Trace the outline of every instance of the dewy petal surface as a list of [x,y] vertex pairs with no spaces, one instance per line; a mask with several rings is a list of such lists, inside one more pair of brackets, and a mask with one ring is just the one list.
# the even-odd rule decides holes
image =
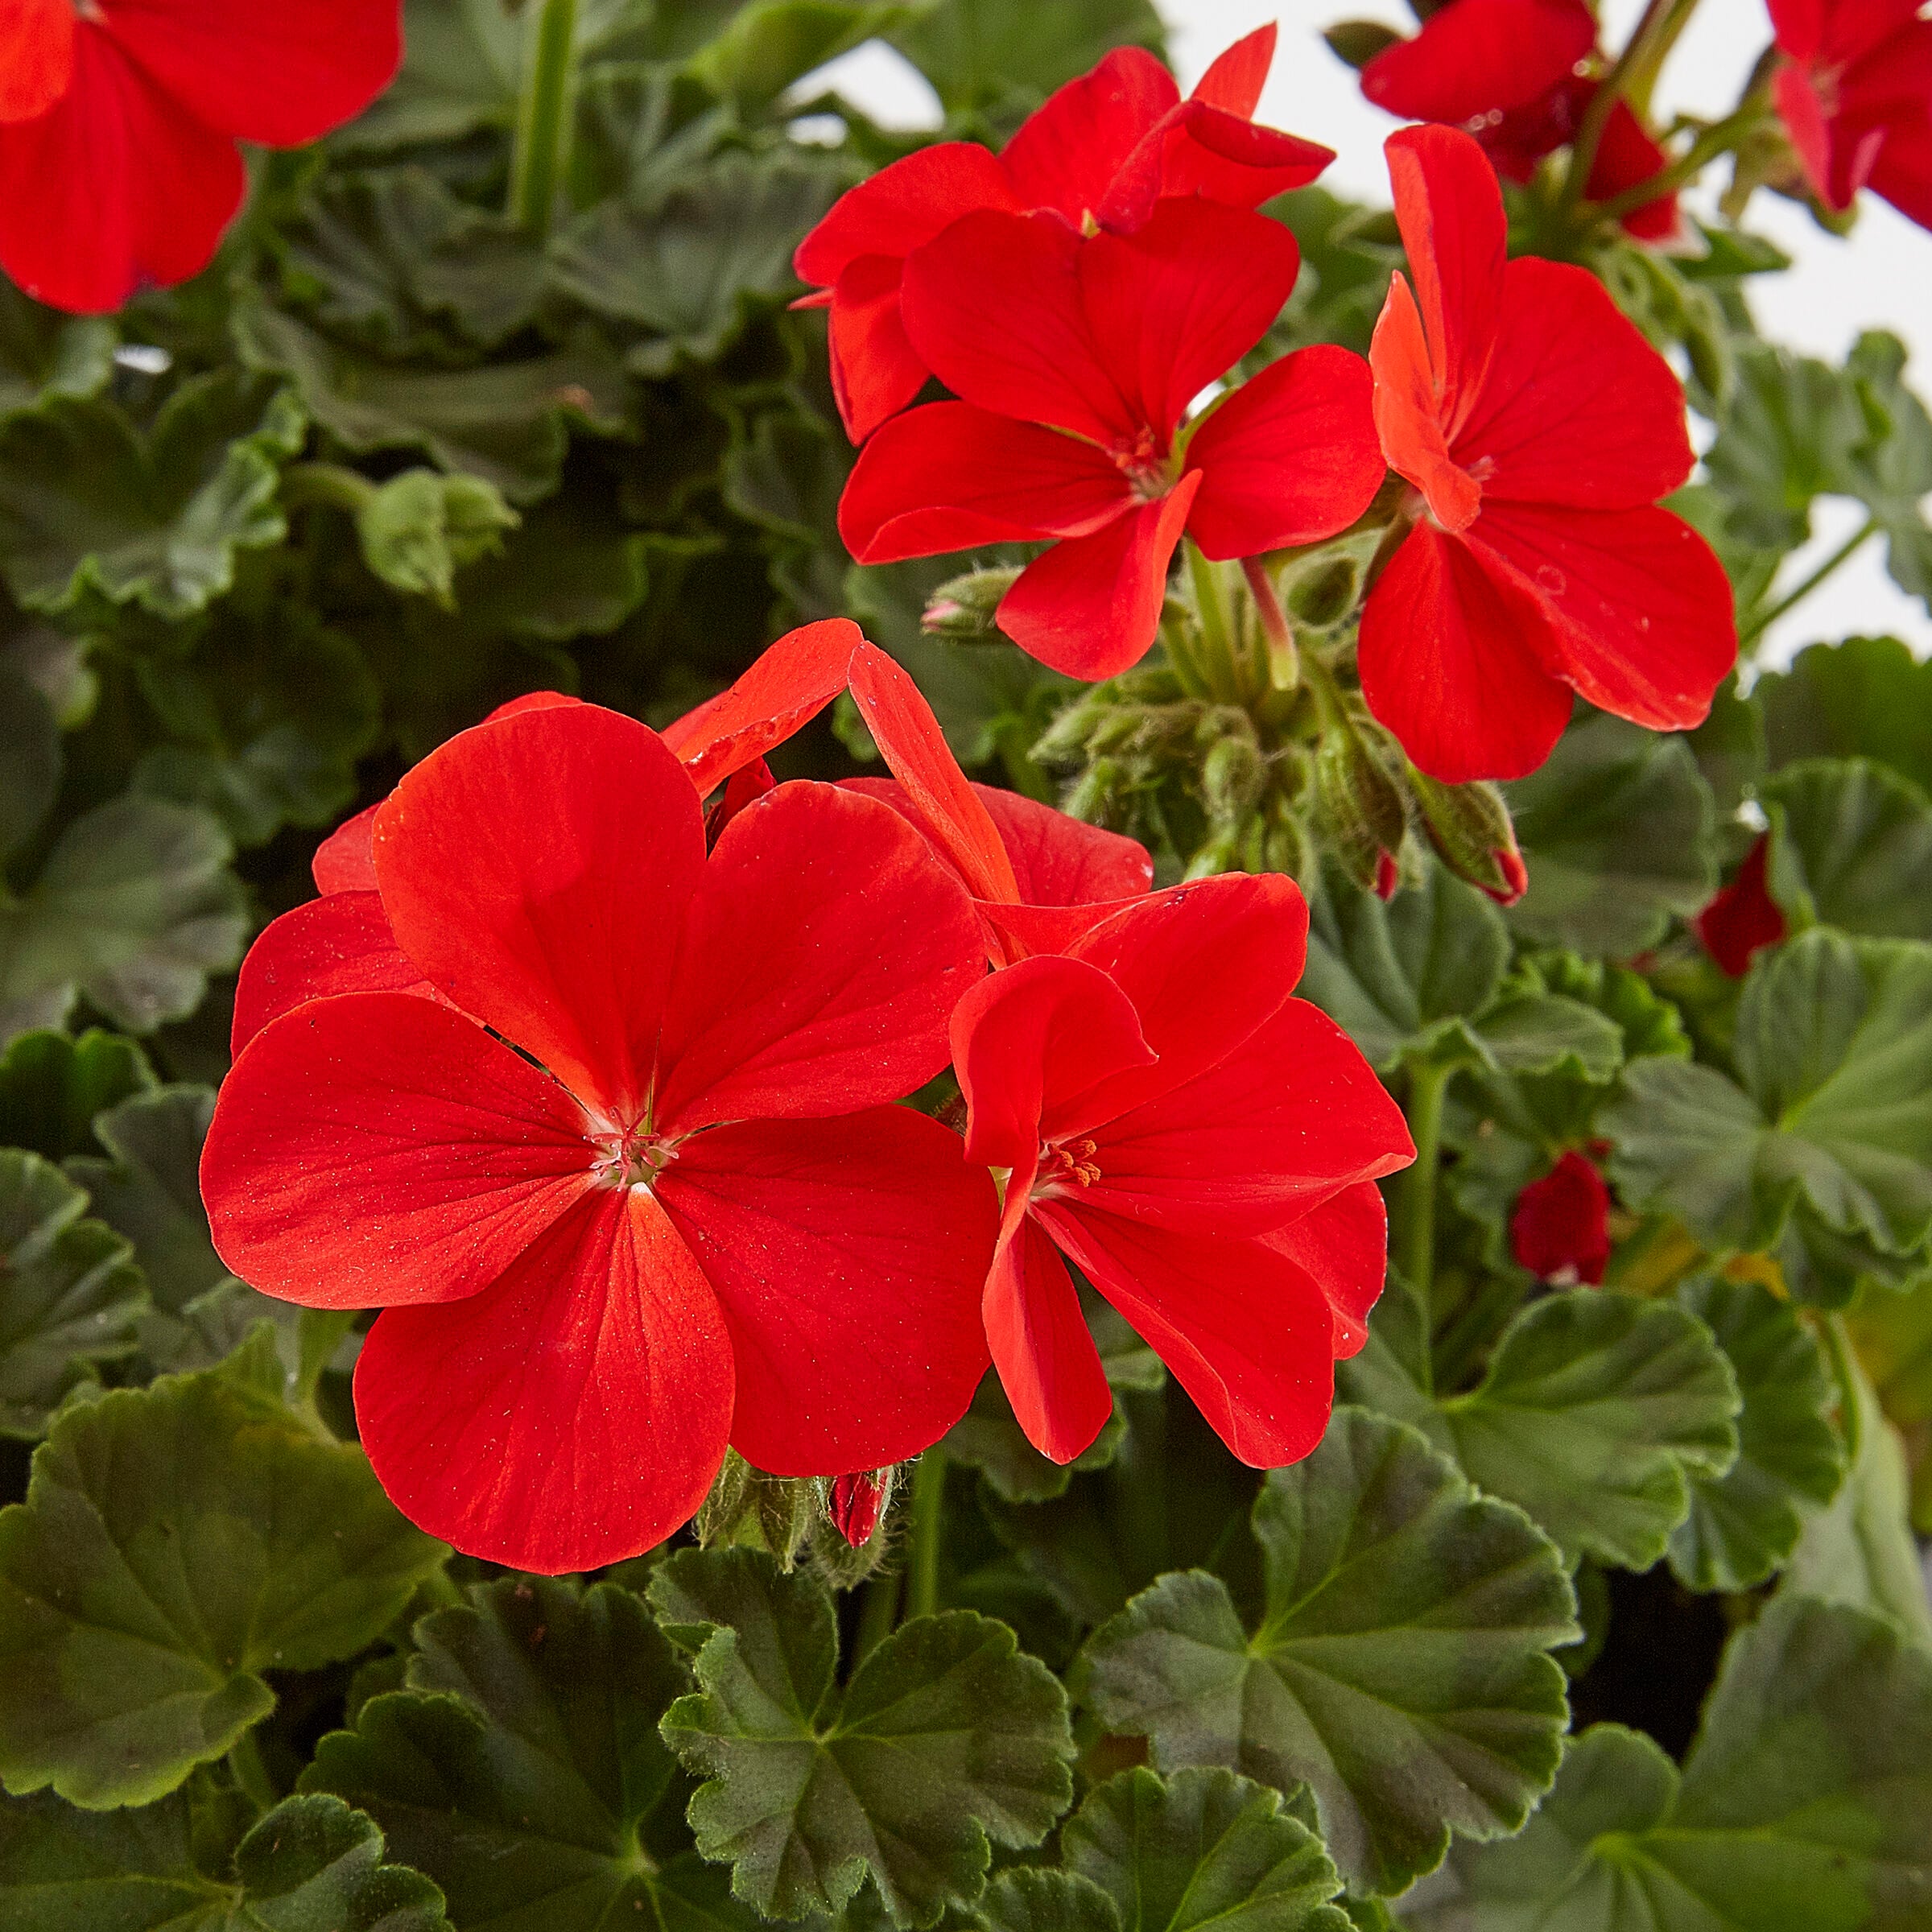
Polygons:
[[417,966],[398,947],[377,892],[342,890],[297,906],[270,923],[254,943],[242,964],[237,983],[230,1045],[233,1056],[270,1022],[308,1000],[356,992],[403,992],[435,997]]
[[664,742],[642,724],[592,705],[528,712],[458,734],[407,774],[378,815],[374,849],[382,894],[398,942],[438,989],[539,1060],[580,1096],[628,1126],[640,1115],[654,1063],[658,1025],[675,955],[678,929],[705,860],[701,812],[689,778]]
[[587,1137],[583,1110],[570,1094],[469,1018],[423,997],[378,991],[312,1001],[270,1023],[248,1044],[223,1085],[204,1148],[200,1173],[215,1247],[229,1268],[262,1291],[304,1306],[350,1309],[454,1300],[476,1294],[495,1281],[592,1186],[596,1150]]
[[751,1121],[717,1128],[684,1141],[658,1183],[658,1196],[716,1292],[729,1327],[737,1380],[730,1441],[757,1468],[782,1475],[824,1475],[878,1468],[929,1447],[964,1411],[989,1360],[978,1306],[997,1231],[997,1199],[985,1170],[966,1166],[959,1137],[909,1108],[885,1107],[835,1119],[806,1122]]
[[688,905],[675,972],[665,1007],[654,1121],[659,1131],[686,1132],[722,1120],[839,1115],[894,1100],[925,1084],[947,1063],[947,1020],[982,970],[983,949],[977,919],[962,887],[904,817],[884,805],[827,785],[791,782],[746,807],[723,832]]
[[355,1377],[360,1436],[386,1491],[411,1520],[466,1553],[543,1574],[582,1571],[651,1549],[695,1514],[722,1462],[733,1405],[733,1354],[716,1298],[664,1212],[646,1189],[598,1190],[582,1198],[486,1291],[456,1305],[387,1310],[365,1338]]
[[378,890],[374,855],[374,828],[379,804],[367,807],[342,823],[322,841],[313,857],[311,869],[318,892],[325,894],[345,891],[374,891]]

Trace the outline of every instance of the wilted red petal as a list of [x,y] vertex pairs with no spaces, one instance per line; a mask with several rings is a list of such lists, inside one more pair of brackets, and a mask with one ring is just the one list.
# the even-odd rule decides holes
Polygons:
[[425,999],[394,993],[363,993],[315,1001],[282,1016],[253,1038],[222,1086],[201,1158],[201,1183],[216,1249],[234,1273],[267,1294],[313,1307],[355,1308],[464,1298],[492,1283],[592,1185],[595,1157],[582,1108],[569,1093],[467,1018]]
[[1691,922],[1699,939],[1720,968],[1732,978],[1743,977],[1757,952],[1781,942],[1788,931],[1785,918],[1769,890],[1769,834],[1764,834],[1755,841],[1732,883],[1723,887]]
[[1518,1264],[1546,1280],[1600,1284],[1611,1249],[1607,1220],[1609,1198],[1602,1175],[1585,1156],[1573,1150],[1564,1152],[1549,1175],[1525,1187],[1519,1195],[1510,1221],[1512,1249]]
[[1423,493],[1435,521],[1451,533],[1464,530],[1479,512],[1482,489],[1450,453],[1421,315],[1405,278],[1394,275],[1372,337],[1370,359],[1373,378],[1373,419],[1381,449],[1390,465]]
[[959,1137],[909,1108],[886,1107],[828,1121],[754,1121],[722,1126],[686,1141],[658,1184],[659,1198],[716,1292],[731,1335],[738,1390],[730,1441],[757,1468],[783,1476],[816,1476],[879,1467],[928,1447],[964,1413],[989,1360],[978,1307],[996,1238],[999,1206],[989,1176],[965,1163]]
[[997,158],[976,142],[951,142],[926,147],[894,162],[846,192],[799,246],[793,265],[800,280],[820,286],[835,285],[851,264],[863,257],[903,258],[960,217],[977,209],[992,208],[1019,212],[1022,208]]
[[1707,543],[1682,519],[1657,507],[1584,512],[1519,503],[1488,505],[1467,540],[1513,569],[1553,615],[1554,667],[1591,704],[1654,729],[1686,729],[1703,721],[1717,687],[1733,667],[1737,650],[1732,596],[1728,578]]
[[1319,1286],[1300,1267],[1261,1242],[1173,1232],[1059,1202],[1042,1202],[1034,1211],[1056,1243],[1161,1357],[1233,1455],[1253,1467],[1280,1467],[1307,1455],[1320,1440],[1333,1402],[1332,1315]]
[[75,34],[72,75],[67,91],[52,108],[32,121],[0,124],[0,266],[27,293],[49,305],[76,313],[104,313],[117,308],[141,286],[175,286],[205,267],[243,198],[246,174],[233,141],[194,118],[130,60],[109,35],[85,22]]
[[1372,102],[1405,119],[1459,123],[1530,102],[1561,80],[1596,43],[1596,21],[1584,0],[1453,0],[1430,13],[1417,36],[1391,45],[1369,61],[1361,72],[1362,92]]
[[1346,528],[1368,508],[1386,473],[1371,410],[1373,380],[1368,364],[1346,349],[1320,345],[1281,357],[1234,391],[1208,418],[1188,444],[1187,461],[1203,478],[1188,521],[1189,531],[1207,555],[1217,559],[1243,557],[1319,540]]
[[270,1022],[308,1000],[354,992],[404,992],[436,997],[415,965],[398,947],[377,892],[343,890],[301,905],[270,923],[250,948],[237,978],[231,1030],[231,1055],[238,1056],[243,1046]]
[[1091,682],[1116,675],[1137,663],[1154,642],[1165,600],[1168,569],[1199,486],[1201,473],[1196,469],[1162,498],[1141,506],[1092,535],[1069,539],[1055,544],[1028,565],[1001,602],[997,613],[1000,627],[1028,654],[1051,668]]
[[1335,1323],[1334,1351],[1338,1360],[1352,1358],[1366,1344],[1368,1314],[1385,1287],[1388,1263],[1387,1212],[1381,1190],[1371,1181],[1349,1187],[1264,1237],[1265,1243],[1298,1265],[1319,1285],[1327,1298]]
[[835,617],[795,629],[774,642],[733,685],[666,728],[662,740],[685,768],[700,797],[734,773],[758,762],[823,711],[844,687],[849,658],[863,636],[856,623]]
[[903,258],[865,255],[844,270],[829,299],[828,358],[835,399],[850,440],[857,444],[914,399],[930,374],[906,333],[900,311]]
[[208,126],[239,138],[279,147],[306,144],[358,114],[387,86],[397,71],[402,51],[398,0],[96,0],[101,25],[156,81]]
[[637,721],[592,705],[531,712],[459,733],[407,773],[378,814],[375,860],[383,899],[398,942],[438,989],[482,1019],[625,1126],[640,1116],[656,1059],[658,1030],[683,915],[705,861],[701,811],[690,779],[662,739]]
[[1418,767],[1447,783],[1522,776],[1540,766],[1563,733],[1574,708],[1571,691],[1546,665],[1558,650],[1552,622],[1513,574],[1488,568],[1468,543],[1422,522],[1411,530],[1371,592],[1361,617],[1358,654],[1362,691],[1373,713],[1393,732]]
[[895,811],[828,785],[791,782],[745,810],[721,835],[686,910],[675,976],[664,1005],[652,1120],[657,1131],[687,1133],[720,1120],[837,1115],[894,1100],[919,1088],[947,1063],[947,1024],[956,1003],[982,971],[983,950],[976,917],[956,878],[935,861],[924,839]]
[[1214,59],[1188,97],[1245,118],[1253,118],[1274,58],[1278,38],[1277,23],[1270,20],[1234,43]]
[[1009,902],[1018,897],[1013,866],[992,816],[957,765],[929,704],[905,671],[874,646],[863,642],[853,654],[850,671],[850,691],[861,718],[909,801],[914,821],[959,873],[973,898]]
[[1481,489],[1485,502],[1511,501],[1608,510],[1651,504],[1684,482],[1693,465],[1682,387],[1670,366],[1617,308],[1603,284],[1586,270],[1530,257],[1509,262],[1505,274],[1503,311],[1488,379],[1455,444],[1455,460],[1466,468],[1487,464]]
[[47,111],[66,92],[73,72],[76,13],[71,0],[10,0],[0,10],[0,124],[31,119]]
[[410,1519],[466,1554],[544,1575],[580,1571],[622,1560],[656,1546],[696,1513],[722,1461],[733,1407],[733,1355],[716,1297],[656,1201],[642,1188],[595,1192],[558,1222],[486,1291],[453,1306],[388,1310],[365,1340],[354,1379],[359,1435],[386,1492]]
[[861,564],[891,562],[989,543],[1089,533],[1101,529],[1130,509],[1134,501],[1126,477],[1105,453],[1090,444],[955,401],[922,406],[885,424],[861,452],[838,507],[840,531],[848,551]]
[[320,843],[312,861],[312,873],[319,892],[324,894],[348,891],[374,891],[377,890],[373,842],[374,823],[380,804],[367,807],[342,823]]
[[1028,118],[1004,148],[1000,159],[1022,207],[1056,210],[1077,232],[1088,213],[1098,211],[1118,171],[1142,139],[1179,101],[1179,87],[1162,63],[1144,49],[1129,47],[1111,51],[1090,72],[1066,84]]
[[1116,982],[1092,964],[1064,956],[1025,960],[976,985],[961,1000],[951,1022],[953,1057],[969,1113],[966,1146],[971,1160],[1018,1170],[1036,1159],[1042,1137],[1054,1137],[1053,1125],[1068,1117],[1084,1121],[1092,1089],[1125,1069],[1146,1067],[1155,1059],[1130,1001]]
[[1024,1191],[1009,1201],[1009,1222],[985,1287],[981,1312],[995,1368],[1021,1429],[1035,1449],[1056,1463],[1069,1463],[1091,1446],[1113,1413],[1113,1395],[1065,1262],[1048,1234],[1026,1209]]

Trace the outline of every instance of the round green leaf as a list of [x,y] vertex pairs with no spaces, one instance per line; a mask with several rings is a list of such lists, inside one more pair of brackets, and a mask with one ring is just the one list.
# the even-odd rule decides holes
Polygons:
[[1858,758],[1842,761],[1810,760],[1786,768],[1765,782],[1760,795],[1772,815],[1776,836],[1772,881],[1780,902],[1799,923],[1821,923],[1847,932],[1918,939],[1932,938],[1932,807],[1917,789],[1880,766]]
[[28,1148],[52,1161],[98,1151],[92,1125],[98,1113],[155,1086],[155,1075],[135,1042],[101,1030],[92,1028],[77,1038],[45,1030],[22,1034],[0,1056],[0,1145]]

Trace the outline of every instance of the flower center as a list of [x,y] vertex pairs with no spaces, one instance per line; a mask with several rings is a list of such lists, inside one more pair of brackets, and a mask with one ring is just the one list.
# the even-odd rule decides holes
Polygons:
[[1032,1191],[1034,1197],[1066,1194],[1075,1188],[1087,1189],[1101,1179],[1101,1170],[1096,1161],[1097,1145],[1092,1138],[1081,1137],[1062,1143],[1043,1145],[1038,1169]]
[[1109,452],[1114,462],[1128,481],[1137,498],[1142,502],[1156,502],[1168,493],[1172,485],[1167,461],[1152,428],[1143,426],[1131,443],[1117,444]]
[[597,1184],[618,1190],[652,1186],[664,1170],[675,1158],[682,1136],[654,1133],[636,1128],[599,1134],[592,1137],[598,1153],[592,1167]]

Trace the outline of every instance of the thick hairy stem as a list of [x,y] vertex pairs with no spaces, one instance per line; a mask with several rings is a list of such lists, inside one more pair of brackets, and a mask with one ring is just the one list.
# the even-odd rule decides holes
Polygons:
[[1278,691],[1293,691],[1299,682],[1298,653],[1290,625],[1261,557],[1243,559],[1242,569],[1252,592],[1268,650],[1270,684]]
[[539,0],[529,29],[513,159],[508,213],[528,233],[540,237],[548,233],[568,156],[574,105],[578,0]]
[[1239,704],[1245,695],[1237,661],[1233,617],[1220,566],[1207,558],[1191,540],[1184,539],[1191,580],[1194,590],[1204,660],[1201,667],[1208,682],[1210,696],[1221,703]]
[[910,1546],[906,1574],[905,1615],[907,1620],[934,1613],[938,1608],[939,1563],[943,1534],[946,1456],[937,1445],[924,1452],[916,1465],[910,1510]]
[[1423,1066],[1412,1072],[1408,1124],[1417,1149],[1415,1162],[1406,1175],[1400,1200],[1396,1260],[1410,1286],[1426,1307],[1432,1285],[1435,1238],[1435,1208],[1444,1096],[1454,1069],[1446,1067]]

